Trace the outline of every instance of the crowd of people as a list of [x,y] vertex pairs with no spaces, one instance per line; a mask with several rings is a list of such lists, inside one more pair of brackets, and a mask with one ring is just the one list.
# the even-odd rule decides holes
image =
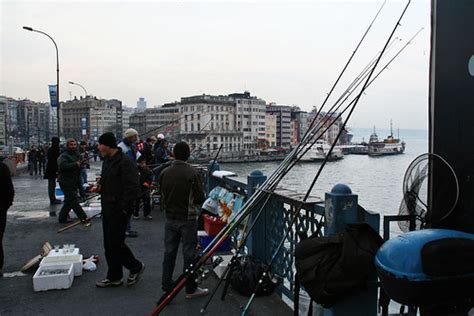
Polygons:
[[[124,138],[118,142],[113,133],[106,133],[100,136],[96,145],[89,145],[85,142],[78,143],[74,138],[69,138],[61,149],[59,138],[53,137],[49,148],[32,146],[28,156],[30,174],[44,171],[44,178],[48,180],[48,192],[50,204],[63,204],[58,215],[59,224],[67,224],[73,221],[69,217],[70,210],[74,211],[81,222],[87,224],[89,220],[80,203],[86,196],[83,185],[87,183],[87,171],[90,159],[99,157],[103,161],[100,178],[91,190],[100,195],[105,256],[108,267],[107,276],[95,284],[100,288],[123,285],[123,266],[130,271],[125,284],[130,286],[138,282],[145,269],[145,265],[137,259],[125,242],[126,237],[137,237],[138,233],[132,230],[131,218],[138,218],[142,207],[144,218],[151,220],[151,190],[158,190],[160,195],[160,204],[165,216],[164,259],[163,263],[162,286],[163,291],[169,291],[173,285],[173,274],[178,248],[181,242],[185,267],[194,262],[197,249],[197,222],[200,206],[205,201],[205,193],[197,170],[186,162],[190,155],[190,147],[184,142],[177,142],[172,149],[162,133],[140,142],[137,130],[129,129],[124,134]],[[208,294],[208,290],[199,288],[191,277],[186,287],[186,298],[198,297]],[[0,201],[0,231],[2,238],[6,220],[6,213],[13,200],[13,186],[11,185],[12,194],[8,201]],[[56,180],[64,195],[64,202],[59,201],[55,194]],[[0,167],[0,178],[10,178]],[[11,179],[0,185],[10,188]],[[0,263],[3,264],[3,253]],[[52,211],[51,216],[57,215]]]

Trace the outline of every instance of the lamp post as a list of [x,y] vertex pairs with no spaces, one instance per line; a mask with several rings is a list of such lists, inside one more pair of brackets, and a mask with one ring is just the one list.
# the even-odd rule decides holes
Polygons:
[[57,64],[57,133],[58,139],[60,136],[60,113],[59,90],[60,92],[59,85],[59,61],[58,48],[56,43],[52,37],[46,33],[38,30],[33,29],[32,27],[24,26],[22,28],[28,31],[36,32],[44,35],[48,37],[52,41],[54,45],[56,50]]
[[[86,107],[87,109],[88,102],[87,98],[88,94],[87,91],[84,86],[76,82],[70,81],[67,82],[72,85],[76,85],[80,87],[84,90],[85,94],[85,97]],[[89,120],[89,126],[91,126],[90,122]]]

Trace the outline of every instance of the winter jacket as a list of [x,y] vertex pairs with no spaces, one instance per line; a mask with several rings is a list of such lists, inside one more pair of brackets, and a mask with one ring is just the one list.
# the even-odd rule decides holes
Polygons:
[[57,160],[59,175],[58,181],[62,187],[73,188],[79,188],[80,182],[80,168],[76,162],[81,160],[81,156],[77,150],[73,151],[66,149],[59,157]]
[[54,146],[54,145],[48,149],[47,154],[47,163],[45,172],[44,177],[46,179],[53,179],[57,178],[58,169],[58,165],[57,161],[60,154],[60,150],[59,146]]
[[103,163],[100,183],[101,187],[101,196],[102,214],[105,216],[110,216],[117,212],[124,213],[128,215],[132,213],[135,203],[140,194],[139,176],[137,167],[135,162],[133,161],[118,148],[118,152],[114,156],[105,158]]
[[1,191],[0,198],[0,211],[5,211],[12,205],[14,197],[14,193],[15,193],[13,185],[11,178],[11,174],[9,169],[7,165],[0,161],[0,193]]
[[172,162],[170,166],[162,171],[159,179],[161,194],[161,200],[168,219],[185,220],[193,220],[197,218],[199,214],[200,205],[205,201],[205,195],[197,169],[183,161],[177,160]]
[[130,142],[125,138],[117,145],[122,151],[125,154],[129,157],[136,163],[137,156],[137,152],[135,144],[130,144]]
[[145,190],[149,189],[152,183],[153,179],[153,173],[147,168],[142,168],[139,166],[138,165],[138,170],[139,172],[141,189],[144,190]]

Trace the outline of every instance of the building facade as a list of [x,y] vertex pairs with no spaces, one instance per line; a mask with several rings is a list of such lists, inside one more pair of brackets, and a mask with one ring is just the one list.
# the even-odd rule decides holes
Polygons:
[[86,98],[75,99],[62,104],[62,133],[66,138],[73,137],[79,140],[86,140],[90,141],[95,140],[102,134],[106,132],[113,132],[119,140],[122,138],[122,106],[121,101],[114,99],[110,100],[100,99],[88,95]]
[[19,133],[19,137],[24,145],[28,146],[34,144],[40,144],[49,141],[50,137],[50,107],[49,103],[39,103],[28,99],[18,100],[18,109],[17,113]]
[[263,148],[265,144],[266,136],[265,122],[266,105],[265,101],[254,96],[251,96],[249,91],[242,93],[229,94],[229,100],[235,103],[236,129],[242,132],[243,142],[242,141],[243,150],[248,154],[252,154],[259,148]]
[[172,141],[179,141],[178,136],[180,132],[180,126],[179,119],[180,115],[179,110],[179,103],[175,102],[176,103],[170,103],[157,107],[147,109],[143,112],[134,113],[130,117],[130,127],[135,128],[144,139],[153,135],[162,134],[168,139]]
[[276,141],[277,121],[277,116],[271,113],[267,113],[265,117],[266,138],[266,143],[267,147],[271,148],[275,148],[277,145]]
[[144,98],[145,97],[139,97],[139,100],[137,102],[136,112],[144,112],[147,108],[147,103]]
[[180,136],[181,140],[188,142],[192,150],[201,154],[211,156],[222,146],[221,152],[223,155],[230,154],[241,154],[244,148],[243,137],[243,133],[237,128],[236,119],[236,108],[234,99],[224,96],[202,95],[181,98],[179,107],[180,118]]
[[284,105],[277,105],[272,103],[266,106],[266,112],[268,114],[275,115],[276,119],[276,146],[280,148],[287,149],[291,147],[291,107]]

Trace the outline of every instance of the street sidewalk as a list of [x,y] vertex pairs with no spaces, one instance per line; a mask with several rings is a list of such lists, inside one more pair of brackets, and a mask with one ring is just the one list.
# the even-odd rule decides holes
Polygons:
[[[75,278],[71,289],[34,293],[32,287],[32,275],[0,278],[0,315],[148,315],[153,309],[158,298],[162,293],[160,287],[163,256],[163,215],[156,206],[152,212],[153,220],[149,221],[143,219],[132,221],[132,228],[139,232],[139,238],[127,238],[127,243],[138,259],[145,263],[146,269],[141,281],[130,288],[124,287],[100,289],[95,287],[95,282],[106,276],[106,265],[103,247],[101,220],[95,218],[91,227],[77,227],[60,234],[56,231],[63,226],[57,223],[57,217],[49,217],[50,210],[59,212],[60,206],[50,206],[47,195],[47,181],[40,176],[33,177],[24,172],[13,178],[16,193],[14,204],[9,210],[7,226],[4,236],[5,263],[4,273],[16,272],[30,259],[39,254],[43,244],[47,241],[52,245],[75,244],[86,258],[92,255],[99,255],[100,262],[95,272],[84,272],[82,276]],[[241,296],[230,289],[225,301],[220,301],[220,290],[207,310],[207,315],[239,315],[240,308],[246,304],[247,298]],[[254,315],[290,315],[293,311],[275,294],[268,297],[255,299],[252,310]],[[190,300],[184,299],[184,289],[165,310],[161,315],[199,315],[199,311],[206,300],[202,298]],[[211,290],[218,279],[212,274],[200,285]],[[182,269],[182,258],[180,249],[177,260],[176,278]],[[91,180],[100,167],[96,162],[89,173]],[[128,271],[124,271],[124,279],[128,275]]]

